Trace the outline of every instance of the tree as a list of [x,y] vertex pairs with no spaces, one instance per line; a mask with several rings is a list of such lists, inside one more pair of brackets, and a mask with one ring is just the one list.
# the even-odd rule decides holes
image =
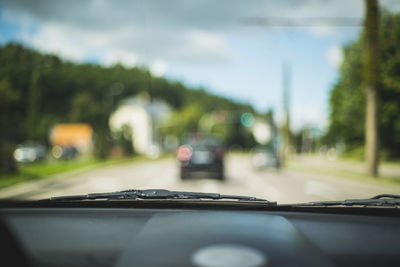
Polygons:
[[109,116],[111,111],[111,107],[107,101],[98,101],[95,96],[88,92],[78,92],[72,101],[70,116],[70,119],[75,122],[84,122],[89,124],[93,127],[95,134],[95,148],[94,152],[96,157],[103,159],[107,157],[110,144],[109,140],[110,134],[109,130],[108,125]]
[[37,127],[40,114],[40,99],[41,101],[39,80],[40,78],[39,67],[37,67],[32,71],[31,82],[29,89],[28,100],[27,123],[26,129],[28,138],[35,141],[38,137],[37,132],[38,132]]
[[13,158],[13,149],[12,138],[15,131],[13,124],[15,124],[15,114],[12,109],[12,105],[19,100],[19,94],[11,86],[7,79],[2,79],[4,80],[0,80],[0,139],[0,173],[11,173],[17,171],[17,167]]
[[[339,142],[346,144],[346,150],[351,152],[352,150],[360,152],[359,156],[365,158],[364,143],[365,145],[366,105],[365,54],[365,38],[366,34],[364,31],[358,40],[343,47],[343,60],[340,70],[339,79],[332,89],[329,102],[330,108],[329,125],[327,133],[324,137],[324,143],[334,145]],[[379,33],[380,45],[379,57],[381,58],[378,69],[379,73],[379,111],[377,120],[379,137],[380,157],[395,158],[400,158],[400,45],[400,14],[392,14],[382,9],[379,19],[380,27]]]
[[377,0],[366,0],[365,38],[365,57],[364,74],[366,95],[365,144],[365,150],[367,167],[367,171],[371,176],[378,176],[378,108],[379,110],[378,103],[379,71],[379,12]]

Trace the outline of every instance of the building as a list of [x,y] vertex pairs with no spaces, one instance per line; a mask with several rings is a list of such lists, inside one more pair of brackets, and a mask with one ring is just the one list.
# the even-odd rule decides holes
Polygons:
[[93,144],[93,131],[92,127],[88,124],[82,123],[60,123],[62,124],[57,124],[51,129],[50,134],[50,142],[52,146],[69,147],[73,147],[81,154],[88,154],[91,152]]
[[109,122],[110,130],[115,133],[121,130],[124,126],[129,126],[131,130],[131,136],[132,144],[136,153],[148,155],[152,157],[157,157],[161,149],[158,138],[157,133],[158,126],[171,115],[171,109],[169,105],[163,101],[159,100],[149,101],[148,99],[137,97],[126,99],[120,103],[117,109],[111,114]]

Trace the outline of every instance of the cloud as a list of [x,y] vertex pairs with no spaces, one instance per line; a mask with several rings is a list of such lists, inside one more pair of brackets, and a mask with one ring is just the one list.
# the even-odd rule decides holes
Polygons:
[[336,45],[338,46],[334,46],[328,49],[326,56],[329,63],[333,66],[337,68],[340,66],[343,60],[343,52],[340,46]]
[[186,34],[184,43],[189,46],[183,47],[182,54],[185,59],[191,60],[202,61],[197,57],[199,56],[205,57],[202,59],[211,62],[215,61],[224,62],[228,62],[231,55],[229,55],[229,50],[224,38],[220,35],[215,33],[199,30],[192,30]]
[[[107,65],[119,62],[126,65],[142,64],[149,65],[161,58],[167,62],[178,62],[202,64],[228,63],[235,59],[228,40],[238,31],[243,30],[243,18],[285,18],[290,19],[323,17],[327,18],[344,17],[362,18],[364,14],[363,0],[302,0],[272,1],[256,0],[250,1],[240,0],[218,1],[210,0],[196,1],[174,0],[167,1],[159,0],[117,0],[113,1],[97,0],[82,1],[78,0],[64,1],[40,0],[2,0],[3,14],[1,19],[10,20],[20,23],[23,27],[19,37],[23,42],[40,50],[59,54],[65,58],[80,61],[96,55],[98,61]],[[301,28],[317,36],[322,38],[338,33],[336,26],[322,25]],[[336,49],[328,52],[328,61],[337,66],[340,62],[340,54]],[[391,10],[400,10],[399,1],[383,0],[380,4]],[[30,25],[35,25],[36,31],[33,33],[28,30]]]
[[106,66],[109,66],[114,65],[118,63],[123,65],[127,67],[132,67],[138,64],[138,58],[136,54],[130,51],[125,51],[121,50],[119,51],[111,51],[107,52],[101,56],[103,58],[102,59],[101,63]]
[[313,35],[319,37],[325,37],[333,34],[337,32],[336,31],[335,27],[327,26],[317,26],[315,27],[311,27],[310,30]]
[[150,72],[155,76],[160,76],[164,75],[167,69],[167,63],[164,61],[160,59],[156,59],[151,65],[150,68]]
[[29,44],[34,47],[46,52],[55,53],[62,57],[78,61],[83,60],[85,56],[86,51],[82,46],[76,39],[69,36],[64,35],[62,31],[59,30],[59,27],[51,25],[44,25],[38,33],[33,36],[27,32],[23,31],[20,36],[24,42]]
[[[99,0],[81,1],[77,0],[65,1],[37,0],[33,1],[23,0],[2,0],[2,5],[7,13],[7,18],[37,25],[37,31],[35,35],[23,34],[22,40],[26,43],[44,51],[60,53],[64,57],[76,60],[82,60],[94,51],[101,56],[99,61],[108,64],[117,60],[130,64],[140,63],[149,64],[159,58],[169,61],[179,61],[201,63],[226,63],[234,58],[227,42],[227,35],[232,34],[243,28],[241,21],[244,17],[289,17],[342,16],[362,16],[362,1],[319,1],[313,0],[291,1],[264,1],[260,0],[246,1],[231,0],[225,1],[202,0],[204,1],[156,0],[139,1],[121,0],[109,1]],[[319,36],[325,36],[334,32],[329,27],[323,26],[308,28],[312,33]]]
[[192,5],[181,3],[175,5],[161,1],[64,1],[63,2],[38,0],[34,2],[17,0],[13,1],[4,0],[4,5],[8,15],[2,19],[37,25],[37,31],[33,34],[25,31],[20,33],[21,41],[42,51],[60,54],[64,58],[81,61],[95,53],[99,58],[99,62],[108,65],[119,62],[125,65],[142,64],[149,65],[154,61],[160,58],[173,61],[178,61],[204,63],[228,62],[231,56],[227,47],[224,35],[211,27],[201,29],[201,24],[205,20],[195,15]]

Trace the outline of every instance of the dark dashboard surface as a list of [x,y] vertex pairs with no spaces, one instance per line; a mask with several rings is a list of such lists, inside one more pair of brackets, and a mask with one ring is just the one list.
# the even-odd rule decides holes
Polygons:
[[[21,250],[29,266],[400,266],[400,217],[394,217],[298,212],[226,210],[166,209],[154,209],[134,208],[130,209],[112,208],[4,208],[0,208],[0,216],[2,223]],[[4,247],[13,243],[3,236],[1,243]]]

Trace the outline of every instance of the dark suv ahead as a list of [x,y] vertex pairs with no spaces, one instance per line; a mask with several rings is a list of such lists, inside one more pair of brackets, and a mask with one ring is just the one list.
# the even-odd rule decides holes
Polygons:
[[193,177],[204,178],[214,178],[222,180],[224,179],[223,163],[225,151],[221,143],[211,138],[197,138],[189,140],[186,144],[179,147],[176,153],[177,157],[180,162],[180,175],[181,179]]

